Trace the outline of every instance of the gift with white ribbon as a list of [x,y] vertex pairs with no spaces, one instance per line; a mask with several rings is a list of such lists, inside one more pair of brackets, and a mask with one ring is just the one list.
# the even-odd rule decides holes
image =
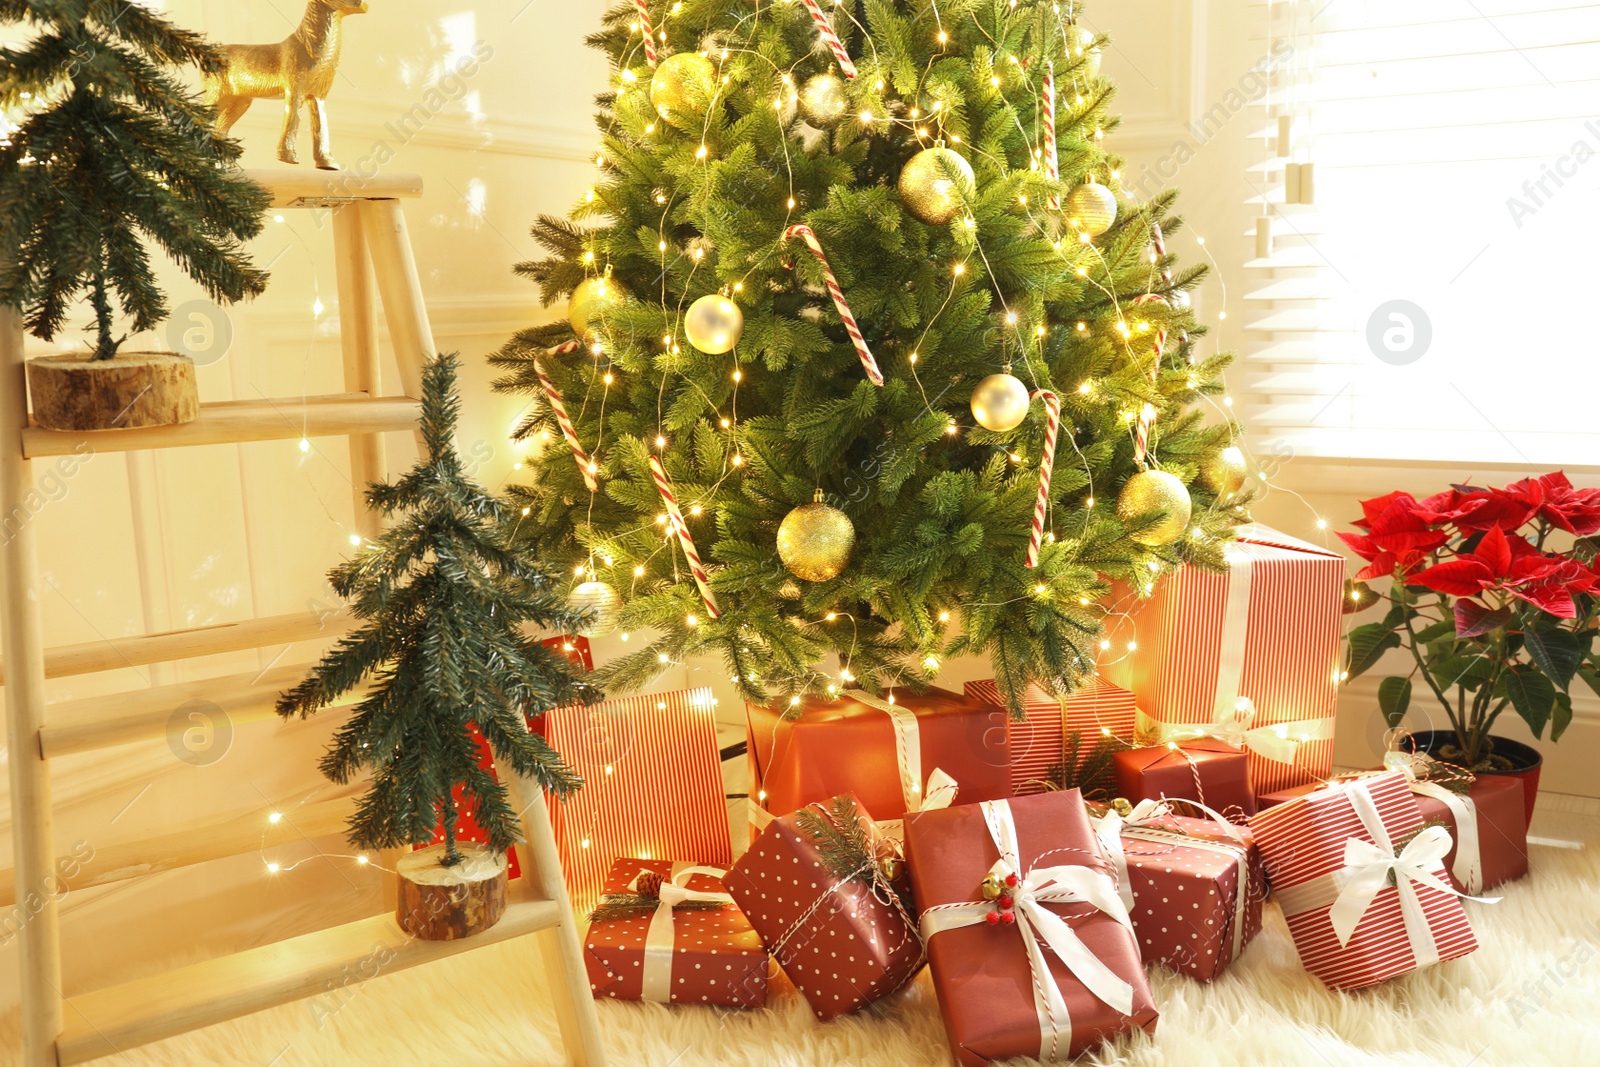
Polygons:
[[[689,879],[696,875],[706,875],[722,881],[728,872],[719,868],[675,864],[670,878],[662,880],[657,895],[660,902],[651,917],[645,941],[641,1000],[661,1003],[670,1003],[673,952],[676,941],[674,907],[689,901],[733,904],[733,898],[725,892],[698,891],[685,888]],[[642,871],[628,884],[629,891],[638,893],[640,880],[646,876]]]
[[[1340,781],[1262,813],[1251,821],[1279,902],[1307,969],[1335,988],[1358,988],[1474,951],[1477,943],[1458,898],[1493,902],[1493,898],[1466,897],[1445,880],[1443,860],[1451,848],[1451,835],[1442,825],[1424,825],[1404,774],[1394,772]],[[1408,946],[1409,953],[1396,953],[1397,944]]]
[[1210,723],[1192,724],[1161,722],[1142,712],[1138,713],[1137,728],[1140,736],[1148,736],[1159,743],[1177,743],[1200,738],[1216,739],[1242,751],[1247,750],[1275,763],[1294,764],[1301,743],[1316,740],[1330,740],[1334,735],[1332,718],[1292,723],[1279,723],[1257,726],[1253,724],[1258,712],[1249,697],[1239,697],[1229,706],[1218,705]]
[[[916,714],[904,706],[875,697],[864,691],[851,689],[846,695],[870,707],[876,708],[890,716],[894,730],[896,757],[901,791],[907,816],[950,806],[958,791],[958,783],[942,769],[935,767],[924,782],[922,774],[922,746],[920,728]],[[878,827],[885,835],[898,840],[903,838],[903,820],[879,820]]]
[[[1140,800],[1125,817],[1112,808],[1091,821],[1105,853],[1115,869],[1120,895],[1132,918],[1146,963],[1159,962],[1201,980],[1211,980],[1239,956],[1249,939],[1259,932],[1265,887],[1258,855],[1246,833],[1216,811],[1192,801],[1180,802],[1203,811],[1206,819],[1180,817],[1165,800]],[[1225,896],[1223,920],[1201,931],[1192,916],[1178,909],[1201,905],[1196,879],[1210,883],[1205,895]],[[1160,899],[1146,900],[1143,912],[1134,890],[1134,866],[1139,867],[1141,884]],[[1140,843],[1130,864],[1127,842]],[[1181,854],[1186,848],[1204,855],[1190,858]],[[1233,877],[1231,893],[1226,880]]]
[[1428,765],[1435,762],[1425,754],[1390,750],[1384,757],[1384,767],[1407,774],[1413,794],[1431,798],[1443,804],[1450,813],[1455,829],[1455,857],[1450,869],[1455,881],[1466,893],[1476,895],[1484,891],[1484,869],[1476,806],[1469,795],[1453,791],[1436,782],[1428,780]]
[[[953,821],[970,826],[971,812],[979,810],[996,858],[987,870],[974,870],[973,900],[926,904],[920,921],[954,1050],[962,1065],[1028,1054],[1048,1062],[1064,1062],[1112,1034],[1153,1027],[1156,1013],[1139,963],[1131,920],[1112,876],[1108,873],[1076,790],[981,803],[927,816],[910,824],[911,868],[921,899],[940,900],[939,893],[923,891],[927,870],[918,870],[916,850],[947,838]],[[983,1012],[989,1043],[980,1047],[963,1040],[950,1020],[957,995],[948,995],[964,977],[1003,991],[1031,988],[1028,1033],[996,1035],[995,1014],[1016,1015],[1014,1004],[961,1005],[961,1011]],[[1024,956],[1028,981],[1013,981],[991,957]],[[1032,832],[1024,860],[1013,805],[1027,810]],[[983,899],[976,883],[988,875],[1005,887],[1002,900]],[[1122,928],[1115,937],[1098,930],[1092,948],[1079,934],[1085,927],[1110,923]],[[1039,828],[1047,828],[1054,842],[1039,841]],[[1012,918],[996,923],[997,908]]]

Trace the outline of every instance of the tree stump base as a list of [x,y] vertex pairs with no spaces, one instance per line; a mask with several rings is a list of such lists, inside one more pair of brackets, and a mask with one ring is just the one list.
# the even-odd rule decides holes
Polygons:
[[461,939],[491,928],[502,916],[507,905],[508,861],[505,853],[495,853],[480,844],[457,842],[464,860],[449,868],[440,865],[446,846],[439,844],[404,854],[396,864],[398,879],[397,922],[403,931],[419,939],[439,941]]
[[51,430],[80,431],[153,427],[185,423],[197,418],[199,407],[195,368],[189,357],[171,353],[126,353],[109,360],[91,360],[87,354],[73,353],[41,357],[28,361],[27,372],[35,424]]

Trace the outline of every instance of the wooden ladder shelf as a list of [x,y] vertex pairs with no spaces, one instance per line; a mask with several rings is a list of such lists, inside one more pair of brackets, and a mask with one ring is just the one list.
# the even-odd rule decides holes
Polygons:
[[[409,938],[387,913],[137,980],[64,999],[62,995],[58,890],[97,886],[254,851],[260,844],[261,819],[241,819],[102,848],[63,885],[58,875],[48,761],[59,756],[164,738],[173,708],[202,697],[240,722],[270,717],[276,695],[305,676],[306,666],[270,667],[267,671],[47,704],[47,679],[342,636],[352,625],[345,615],[302,613],[111,641],[45,648],[41,631],[41,577],[34,524],[25,520],[0,547],[0,682],[5,686],[15,869],[0,872],[0,907],[31,897],[36,902],[19,931],[25,1067],[78,1064],[322,992],[350,974],[387,973],[538,932],[561,1034],[573,1064],[583,1067],[605,1064],[598,1023],[545,802],[537,782],[510,776],[507,784],[524,821],[524,842],[517,846],[522,873],[504,917],[490,930],[462,941],[430,942]],[[383,433],[416,429],[423,367],[436,353],[400,200],[423,194],[419,176],[390,174],[359,183],[325,172],[273,170],[249,173],[272,192],[274,208],[318,208],[332,211],[346,392],[328,396],[205,403],[195,421],[180,426],[74,433],[34,427],[28,413],[22,322],[16,309],[0,308],[0,516],[27,515],[34,459],[70,454],[86,441],[99,453],[326,436],[349,436],[357,532],[376,537],[379,519],[364,506],[364,486],[387,476]],[[342,796],[282,814],[285,822],[306,839],[339,831],[353,809],[354,799]],[[382,393],[377,316],[381,305],[396,354],[401,394]]]

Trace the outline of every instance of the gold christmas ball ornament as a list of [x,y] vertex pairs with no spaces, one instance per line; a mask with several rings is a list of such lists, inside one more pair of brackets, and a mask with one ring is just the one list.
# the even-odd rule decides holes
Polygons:
[[1117,199],[1110,189],[1090,179],[1072,189],[1068,195],[1064,204],[1065,215],[1072,226],[1091,237],[1100,236],[1110,229],[1117,217]]
[[846,116],[850,106],[844,80],[831,73],[822,73],[809,78],[800,89],[798,103],[800,116],[810,125],[819,129],[829,129]]
[[731,351],[739,342],[744,326],[744,320],[741,310],[734,302],[719,294],[710,294],[697,299],[690,307],[684,318],[684,327],[690,345],[707,355],[720,355]]
[[1008,372],[989,375],[979,382],[971,398],[971,411],[977,422],[985,428],[995,432],[1010,432],[1024,421],[1030,405],[1029,391],[1026,385]]
[[1203,461],[1199,473],[1199,479],[1204,486],[1219,494],[1230,495],[1238,493],[1244,486],[1248,473],[1244,454],[1238,446],[1229,446]]
[[786,515],[778,529],[776,543],[780,559],[788,570],[801,579],[816,582],[831,580],[843,572],[850,558],[855,541],[855,530],[849,518],[841,511],[822,502],[822,492],[819,488],[814,503],[795,508]]
[[583,637],[597,637],[606,635],[617,629],[621,603],[621,599],[617,590],[607,583],[598,581],[587,581],[576,586],[568,596],[566,605],[569,610],[590,615],[592,621],[577,628],[576,633]]
[[944,225],[953,220],[962,209],[964,201],[976,195],[975,177],[971,166],[963,157],[941,145],[920,151],[903,167],[898,184],[898,192],[902,202],[915,218],[931,225]]
[[652,78],[650,86],[651,103],[662,118],[670,121],[676,116],[698,114],[706,108],[716,91],[716,69],[709,59],[695,52],[681,52],[662,60]]
[[619,305],[626,296],[625,290],[611,278],[607,276],[586,279],[575,288],[569,300],[569,320],[575,332],[586,341],[592,340],[603,313]]
[[1117,503],[1117,515],[1123,522],[1129,522],[1154,512],[1165,512],[1165,517],[1156,523],[1130,535],[1138,543],[1148,547],[1167,545],[1179,539],[1188,527],[1192,512],[1191,500],[1186,487],[1180,479],[1164,471],[1149,470],[1134,475],[1123,487]]

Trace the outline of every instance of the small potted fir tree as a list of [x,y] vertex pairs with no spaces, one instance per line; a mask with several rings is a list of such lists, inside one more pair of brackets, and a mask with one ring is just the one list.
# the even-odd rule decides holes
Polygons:
[[27,367],[35,421],[43,427],[70,430],[143,427],[190,421],[198,412],[194,366],[185,356],[169,353],[117,353],[127,336],[116,337],[114,299],[134,333],[154,329],[170,312],[151,268],[146,242],[153,242],[218,301],[234,302],[263,291],[267,275],[252,266],[240,243],[259,233],[270,196],[235,168],[241,146],[214,132],[214,115],[178,80],[186,66],[209,74],[223,69],[223,56],[199,34],[179,28],[141,4],[56,0],[48,3],[0,3],[0,19],[27,24],[34,34],[24,45],[0,48],[0,106],[22,117],[0,143],[0,304],[20,309],[32,334],[51,341],[65,328],[80,294],[87,293],[95,332],[87,351],[40,357]]
[[[1413,692],[1421,686],[1443,712],[1450,729],[1412,732],[1420,748],[1476,773],[1517,775],[1524,779],[1526,810],[1531,817],[1541,760],[1537,749],[1491,732],[1503,711],[1515,710],[1536,737],[1559,739],[1573,717],[1571,685],[1578,678],[1600,693],[1600,658],[1593,647],[1600,619],[1600,582],[1593,536],[1600,528],[1600,489],[1576,489],[1560,472],[1489,489],[1461,485],[1422,500],[1398,492],[1362,503],[1361,532],[1339,534],[1367,564],[1348,589],[1347,612],[1362,611],[1382,601],[1390,605],[1382,621],[1356,627],[1349,636],[1349,678],[1375,667],[1389,649],[1403,649],[1412,662],[1408,671],[1382,679],[1378,690],[1381,709],[1391,728],[1399,726],[1411,708]],[[1391,578],[1387,592],[1374,591],[1367,579]]]
[[[566,608],[555,576],[510,549],[502,504],[467,478],[453,442],[459,404],[454,392],[456,359],[445,355],[425,369],[421,428],[428,455],[399,481],[369,487],[369,505],[394,520],[386,532],[329,575],[334,588],[364,625],[341,641],[303,683],[279,697],[279,714],[307,717],[370,678],[371,690],[339,728],[320,767],[336,783],[370,771],[372,782],[351,820],[349,839],[358,849],[429,845],[442,830],[442,841],[403,857],[397,920],[408,933],[428,940],[461,938],[492,926],[504,910],[508,848],[520,838],[518,817],[503,783],[479,763],[478,737],[486,740],[499,767],[565,797],[582,783],[544,739],[529,731],[526,716],[601,697],[568,660],[525,631],[534,628],[572,633],[589,619]],[[485,833],[486,845],[461,841],[457,832],[468,813]]]

